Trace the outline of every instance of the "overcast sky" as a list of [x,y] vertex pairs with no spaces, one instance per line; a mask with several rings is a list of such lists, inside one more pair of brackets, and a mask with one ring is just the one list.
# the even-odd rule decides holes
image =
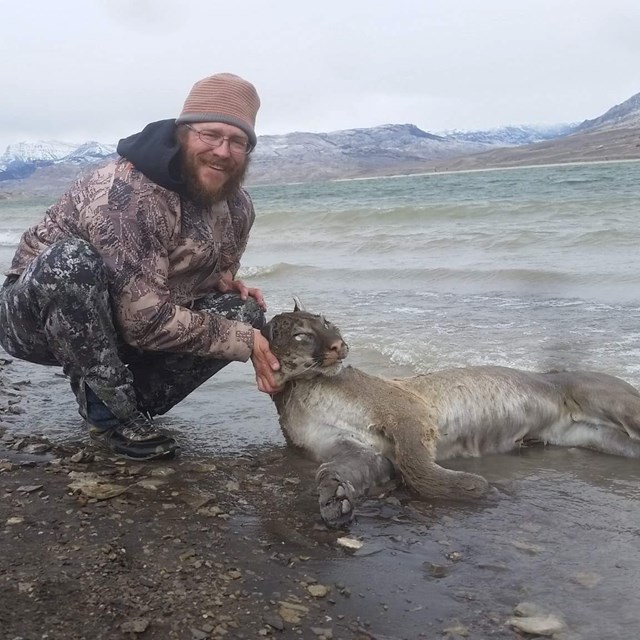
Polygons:
[[0,0],[0,155],[8,143],[41,139],[114,142],[154,120],[177,116],[188,91],[197,79],[223,70],[241,75],[255,84],[263,102],[256,125],[258,134],[333,130],[393,123],[412,123],[427,131],[490,128],[503,125],[572,122],[596,117],[640,91],[640,0],[319,0],[308,2],[301,0],[54,0]]

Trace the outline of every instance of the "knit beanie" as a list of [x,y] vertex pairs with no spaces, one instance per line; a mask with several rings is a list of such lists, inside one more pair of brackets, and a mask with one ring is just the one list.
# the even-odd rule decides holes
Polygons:
[[198,122],[219,122],[236,126],[246,133],[252,146],[256,145],[257,140],[254,128],[256,115],[261,103],[255,88],[252,84],[236,75],[228,73],[220,73],[205,78],[195,83],[187,97],[180,115],[176,120],[176,124]]

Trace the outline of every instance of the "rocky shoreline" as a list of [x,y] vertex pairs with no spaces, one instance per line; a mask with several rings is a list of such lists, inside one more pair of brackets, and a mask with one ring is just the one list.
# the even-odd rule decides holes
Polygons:
[[[171,462],[144,464],[112,458],[79,433],[80,439],[46,437],[34,433],[37,411],[56,412],[55,402],[47,404],[35,381],[16,378],[18,370],[28,379],[30,370],[0,357],[0,638],[10,640],[194,640],[262,637],[361,640],[467,639],[492,640],[545,637],[557,640],[599,640],[603,637],[625,637],[626,630],[637,628],[637,613],[632,600],[619,599],[634,583],[639,556],[632,549],[638,533],[626,516],[636,509],[631,495],[612,493],[575,476],[588,460],[594,469],[601,460],[576,454],[568,476],[547,482],[530,469],[516,487],[503,483],[499,501],[475,506],[429,504],[399,489],[361,502],[358,520],[349,531],[328,530],[320,521],[313,477],[314,466],[283,446],[272,446],[234,456],[185,457]],[[567,482],[578,482],[574,491],[580,502],[589,501],[590,510],[568,520],[559,515],[567,506]],[[532,451],[530,459],[500,459],[509,466],[553,464],[554,454]],[[616,460],[617,475],[630,470],[635,461]],[[613,606],[616,616],[605,614]]]
[[9,381],[2,372],[0,388],[0,627],[6,639],[152,638],[198,640],[208,638],[304,637],[315,638],[377,638],[358,617],[349,611],[350,587],[340,584],[322,584],[312,569],[314,556],[350,554],[335,541],[345,533],[329,531],[317,523],[304,524],[291,517],[278,518],[271,533],[259,530],[254,524],[256,512],[280,510],[293,501],[302,480],[294,474],[274,475],[270,468],[286,459],[286,451],[271,452],[268,456],[212,460],[181,460],[160,464],[141,464],[110,458],[87,442],[56,444],[39,435],[20,433],[3,425],[19,417],[28,381]]

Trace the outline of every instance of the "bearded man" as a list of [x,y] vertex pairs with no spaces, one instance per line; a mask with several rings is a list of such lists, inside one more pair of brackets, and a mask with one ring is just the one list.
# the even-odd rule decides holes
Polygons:
[[252,201],[241,185],[257,140],[254,128],[260,101],[254,86],[236,75],[224,73],[205,78],[194,85],[178,118],[150,123],[141,132],[119,141],[118,157],[81,178],[45,214],[43,219],[23,234],[0,294],[0,344],[13,356],[36,363],[63,366],[91,435],[117,455],[142,460],[174,457],[180,449],[175,439],[152,423],[152,416],[163,414],[231,361],[252,361],[259,390],[270,393],[276,390],[273,372],[280,366],[261,333],[266,306],[261,291],[235,279],[255,216]]

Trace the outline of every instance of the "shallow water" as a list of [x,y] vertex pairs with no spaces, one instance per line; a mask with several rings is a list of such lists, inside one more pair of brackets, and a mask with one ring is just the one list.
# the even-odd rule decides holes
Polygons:
[[[640,193],[640,163],[575,166],[251,189],[259,216],[244,260],[243,277],[264,290],[272,313],[290,309],[292,293],[339,325],[351,347],[350,363],[380,375],[408,375],[451,366],[488,363],[534,369],[585,368],[615,374],[640,387],[640,233],[636,217]],[[512,455],[447,463],[488,476],[497,488],[496,500],[473,506],[422,503],[399,491],[403,505],[367,500],[352,531],[366,543],[354,557],[330,556],[317,560],[328,580],[348,583],[380,635],[407,638],[438,636],[452,618],[470,626],[470,638],[517,637],[502,625],[517,603],[530,600],[564,615],[573,638],[635,640],[640,628],[640,608],[636,592],[640,577],[640,462],[574,450],[532,448]],[[180,437],[185,456],[228,455],[255,450],[279,450],[284,444],[270,398],[255,391],[251,366],[233,363],[161,420]],[[60,370],[15,361],[5,372],[12,378],[30,380],[30,394],[9,428],[37,432],[62,440],[84,437],[75,403]],[[33,202],[19,209],[3,203],[0,209],[0,267],[7,267],[21,229],[40,216],[42,205]],[[317,504],[307,494],[294,507],[317,519]],[[439,579],[429,576],[422,563],[446,564],[449,574]],[[246,527],[273,532],[273,519],[257,515]],[[458,563],[446,559],[450,550],[462,554]]]

